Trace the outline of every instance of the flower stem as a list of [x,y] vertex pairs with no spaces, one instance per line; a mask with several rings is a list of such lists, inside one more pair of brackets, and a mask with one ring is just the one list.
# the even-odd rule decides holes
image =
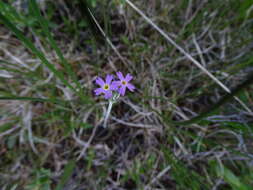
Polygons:
[[109,103],[105,117],[104,121],[104,125],[103,125],[105,129],[107,127],[107,123],[112,107],[112,106],[114,102],[110,100]]

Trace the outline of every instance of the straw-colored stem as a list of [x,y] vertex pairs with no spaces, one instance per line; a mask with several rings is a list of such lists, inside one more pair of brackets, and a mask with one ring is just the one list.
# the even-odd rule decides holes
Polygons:
[[105,129],[107,126],[107,122],[110,115],[111,109],[112,109],[113,101],[110,100],[109,103],[105,117],[104,121],[104,125],[103,125]]

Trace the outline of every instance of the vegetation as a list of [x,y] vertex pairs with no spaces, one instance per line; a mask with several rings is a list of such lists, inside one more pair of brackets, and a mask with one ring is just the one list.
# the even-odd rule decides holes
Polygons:
[[[0,2],[0,190],[7,190],[62,190],[119,190],[192,189],[251,190],[253,185],[253,84],[253,57],[252,52],[253,4],[252,0],[207,1],[199,0],[132,0],[63,0],[59,1],[45,0],[6,0]],[[126,92],[113,107],[106,128],[102,127],[108,102],[105,98],[94,96],[95,82],[97,75],[103,77],[121,70],[125,76],[128,72],[134,77],[131,82],[136,88],[135,92]]]

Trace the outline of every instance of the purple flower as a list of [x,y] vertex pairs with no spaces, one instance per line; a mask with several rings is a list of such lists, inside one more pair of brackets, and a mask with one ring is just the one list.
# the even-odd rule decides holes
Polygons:
[[104,98],[106,99],[110,99],[112,96],[112,91],[117,90],[117,86],[114,84],[112,84],[112,82],[113,76],[111,75],[107,75],[106,78],[105,82],[102,78],[98,77],[97,78],[95,82],[96,82],[96,84],[100,85],[100,88],[95,89],[94,91],[97,96],[101,94],[104,94]]
[[126,88],[127,88],[131,91],[133,92],[135,88],[135,86],[130,83],[129,83],[132,79],[133,77],[129,74],[125,75],[127,76],[125,78],[121,72],[118,72],[116,73],[119,79],[119,81],[114,81],[112,84],[115,86],[119,87],[118,91],[123,97],[125,94]]

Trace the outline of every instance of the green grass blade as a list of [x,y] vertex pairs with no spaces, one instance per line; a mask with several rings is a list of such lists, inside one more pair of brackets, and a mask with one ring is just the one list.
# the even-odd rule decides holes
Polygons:
[[75,162],[76,161],[72,160],[71,161],[70,160],[66,166],[65,166],[63,175],[62,176],[59,183],[58,184],[56,188],[56,190],[62,190],[64,186],[67,182],[70,177],[71,177],[71,173],[72,174],[75,167]]
[[9,19],[10,19],[15,22],[16,21],[20,21],[23,19],[20,16],[13,7],[8,4],[1,1],[0,2],[0,10],[2,13],[3,14]]
[[241,182],[240,178],[235,175],[231,170],[222,165],[220,167],[218,166],[216,167],[216,171],[218,175],[219,176],[223,178],[232,188],[234,190],[249,190],[251,189],[246,186],[246,185]]
[[220,100],[215,104],[209,108],[204,112],[193,118],[187,121],[178,122],[174,122],[176,123],[174,124],[187,125],[194,123],[197,123],[201,121],[215,112],[223,105],[231,100],[237,95],[244,90],[244,89],[253,84],[253,73],[251,73],[245,81],[234,89],[231,93],[226,95]]
[[57,99],[46,99],[42,98],[26,97],[10,96],[0,96],[0,100],[12,100],[27,101],[42,102],[49,102],[55,104],[65,105],[65,104],[69,102]]
[[81,86],[77,79],[77,78],[71,67],[68,63],[66,59],[64,57],[60,49],[53,38],[53,37],[50,31],[49,30],[49,22],[41,15],[40,10],[35,0],[31,0],[29,1],[31,8],[31,10],[34,15],[38,20],[43,30],[43,31],[47,37],[52,48],[53,48],[60,59],[61,62],[63,66],[66,70],[69,75],[75,83],[80,90],[81,93]]
[[[233,99],[234,97],[235,96],[242,92],[242,91],[248,87],[253,84],[253,73],[250,73],[245,81],[241,84],[236,87],[231,93],[226,95],[220,100],[215,104],[210,107],[203,112],[198,115],[197,116],[185,121],[173,121],[169,119],[150,107],[148,108],[155,112],[166,122],[173,125],[188,125],[201,122],[202,121],[207,117],[211,115],[215,112],[219,110],[219,108],[225,104]],[[159,97],[155,97],[162,100],[164,99],[160,97]],[[145,98],[150,98],[148,97],[147,97]]]
[[54,65],[49,62],[41,51],[39,51],[27,37],[24,37],[26,36],[2,14],[0,12],[0,20],[8,29],[12,31],[21,42],[37,56],[42,62],[45,66],[49,68],[51,72],[53,72],[55,76],[59,78],[65,85],[74,91],[76,91],[76,90],[64,77],[63,73],[57,70]]
[[168,150],[168,148],[162,145],[161,149],[164,155],[164,157],[171,167],[172,171],[172,176],[177,183],[176,189],[188,189],[186,188],[191,187],[190,189],[196,190],[203,189],[210,189],[209,184],[205,183],[205,181],[204,177],[195,172],[195,171],[188,168],[187,165],[177,158],[173,153]]

